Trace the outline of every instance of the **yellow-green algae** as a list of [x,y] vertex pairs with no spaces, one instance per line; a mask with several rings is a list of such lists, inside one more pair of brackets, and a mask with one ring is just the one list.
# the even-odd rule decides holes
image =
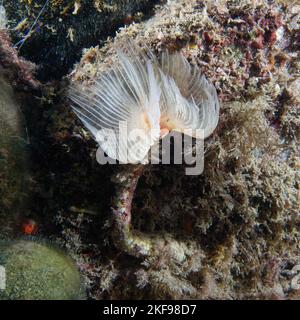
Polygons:
[[10,243],[0,243],[0,265],[5,268],[6,278],[6,285],[4,290],[0,290],[0,300],[67,300],[82,299],[83,295],[81,279],[80,275],[73,261],[64,253],[48,245],[32,241],[21,240]]

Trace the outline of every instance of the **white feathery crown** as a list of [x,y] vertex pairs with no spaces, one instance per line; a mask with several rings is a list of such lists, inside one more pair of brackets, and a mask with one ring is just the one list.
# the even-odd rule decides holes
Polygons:
[[[88,86],[78,85],[72,85],[69,92],[69,96],[72,102],[72,106],[74,111],[107,155],[124,163],[140,163],[144,161],[151,147],[155,144],[164,136],[173,130],[181,132],[188,130],[194,132],[198,129],[202,129],[205,135],[200,137],[193,133],[194,138],[206,138],[213,132],[217,125],[219,116],[219,103],[215,87],[209,82],[196,66],[192,66],[181,53],[170,54],[164,51],[159,62],[148,48],[147,54],[143,53],[131,42],[117,52],[119,61],[113,65],[110,69],[102,74],[93,84]],[[142,139],[139,144],[139,153],[133,152],[136,142],[136,135],[129,134],[137,129],[143,132]],[[126,126],[127,134],[119,134],[122,126]],[[108,135],[112,139],[106,139]]]

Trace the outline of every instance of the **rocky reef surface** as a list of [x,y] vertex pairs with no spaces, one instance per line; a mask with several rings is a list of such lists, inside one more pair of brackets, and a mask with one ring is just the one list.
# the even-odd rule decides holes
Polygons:
[[157,1],[141,0],[119,0],[115,1],[107,0],[39,0],[33,1],[31,0],[5,1],[3,2],[8,17],[8,24],[12,31],[12,35],[14,40],[14,44],[18,47],[21,54],[38,65],[37,76],[45,81],[51,79],[57,79],[64,75],[72,69],[72,65],[80,58],[82,49],[95,45],[102,44],[108,36],[114,35],[114,33],[119,27],[132,22],[141,20],[151,13],[151,9]]
[[[50,79],[41,75],[48,67],[57,79],[34,88],[14,87],[21,99],[30,141],[30,178],[28,184],[30,199],[28,206],[22,213],[22,219],[32,219],[36,224],[35,233],[50,239],[66,249],[76,261],[86,282],[88,296],[93,299],[144,298],[251,299],[300,299],[300,291],[298,283],[300,228],[299,212],[300,194],[299,188],[300,68],[300,4],[294,1],[292,6],[284,1],[213,1],[179,0],[161,2],[145,21],[126,21],[115,37],[102,41],[108,35],[93,28],[84,31],[84,36],[93,42],[79,44],[74,55],[78,58],[84,46],[96,45],[87,49],[71,74],[65,68],[59,77],[55,70],[59,65],[55,59],[43,55],[44,43],[38,57],[34,39],[51,32],[44,29],[27,40],[19,52],[39,65],[39,80]],[[116,193],[116,186],[112,178],[120,168],[116,166],[100,166],[96,161],[96,144],[73,114],[66,94],[69,83],[90,83],[115,61],[115,47],[130,37],[139,45],[151,48],[157,55],[167,48],[170,52],[181,50],[190,63],[198,65],[201,70],[215,85],[222,105],[219,126],[205,144],[206,151],[204,173],[199,176],[186,176],[183,166],[147,166],[137,186],[132,208],[133,226],[136,231],[155,240],[155,250],[147,257],[135,257],[117,248],[112,237],[111,201]],[[8,8],[15,2],[6,1],[8,20],[21,22]],[[25,229],[11,230],[10,237],[19,237]],[[30,14],[31,1],[21,1]],[[57,45],[65,45],[65,39],[57,37]],[[12,85],[17,76],[13,74],[9,80]],[[5,220],[1,219],[1,230],[6,227]],[[70,53],[68,45],[62,52]],[[74,4],[82,1],[68,1]]]

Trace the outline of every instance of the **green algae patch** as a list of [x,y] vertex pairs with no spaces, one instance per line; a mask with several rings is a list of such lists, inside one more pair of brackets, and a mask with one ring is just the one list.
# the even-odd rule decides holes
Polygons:
[[0,291],[0,299],[5,300],[71,300],[80,299],[82,292],[81,277],[75,265],[71,259],[62,252],[46,245],[31,241],[26,241],[22,240],[11,244],[5,243],[0,244],[0,264],[5,268],[6,274],[6,288]]

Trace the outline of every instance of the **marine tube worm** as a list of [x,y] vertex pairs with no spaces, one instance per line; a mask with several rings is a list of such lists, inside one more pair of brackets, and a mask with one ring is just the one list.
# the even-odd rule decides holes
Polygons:
[[[149,162],[149,155],[153,147],[157,145],[162,138],[172,131],[185,133],[187,129],[195,139],[204,139],[212,133],[217,125],[219,116],[219,103],[215,87],[205,79],[197,67],[191,65],[181,53],[170,54],[166,51],[158,60],[149,49],[145,52],[131,43],[117,51],[118,57],[118,62],[114,63],[109,70],[105,72],[89,86],[77,85],[72,85],[69,92],[73,110],[98,143],[103,151],[111,158],[127,165],[122,173],[118,173],[114,180],[118,188],[113,204],[114,232],[116,244],[123,250],[135,256],[141,256],[149,254],[151,247],[151,241],[139,236],[131,231],[131,211],[132,201],[139,178],[142,174],[144,165]],[[198,129],[202,132],[201,136],[197,135]]]
[[126,168],[114,176],[113,181],[116,185],[116,193],[112,204],[113,224],[113,237],[116,245],[123,251],[131,255],[138,257],[149,255],[153,245],[150,237],[148,238],[136,231],[132,231],[131,220],[131,211],[133,198],[139,179],[143,173],[144,169],[144,165],[128,165]]

